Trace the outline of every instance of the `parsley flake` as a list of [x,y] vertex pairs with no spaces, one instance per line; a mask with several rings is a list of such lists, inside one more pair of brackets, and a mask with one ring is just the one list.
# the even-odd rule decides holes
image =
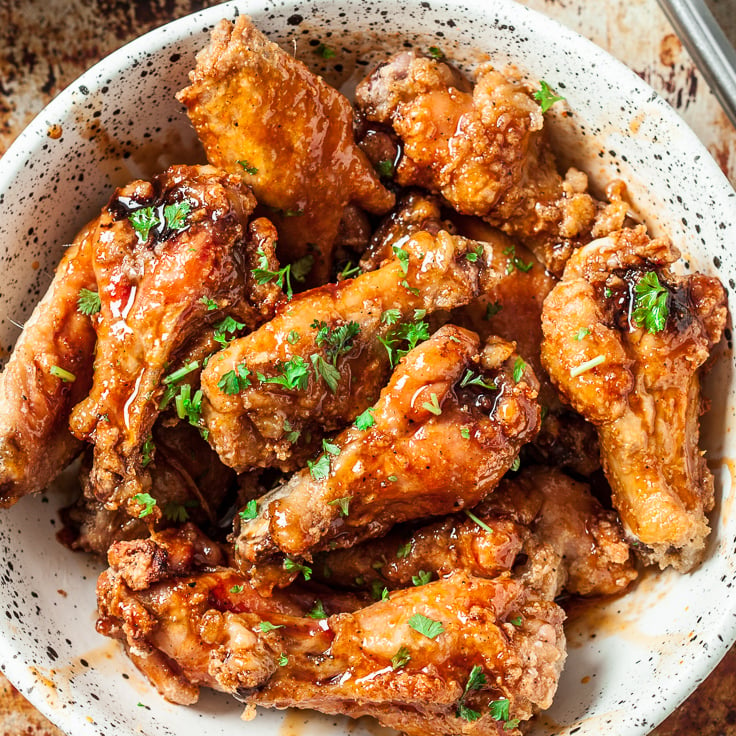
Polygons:
[[73,383],[76,379],[76,375],[69,371],[56,365],[52,365],[49,370],[50,374],[58,378],[63,382],[68,383]]
[[324,619],[328,617],[326,612],[322,601],[318,599],[315,603],[313,607],[307,614],[307,616],[316,619]]
[[349,506],[352,496],[346,496],[328,502],[328,505],[337,506],[339,507],[340,516],[345,517],[349,516]]
[[235,594],[241,593],[243,589],[243,585],[233,585],[230,589],[230,593]]
[[247,160],[243,159],[244,160],[237,160],[237,162],[243,169],[247,173],[251,175],[256,175],[258,172],[258,168],[254,166]]
[[382,313],[381,318],[381,324],[385,324],[390,326],[398,322],[401,318],[401,311],[398,309],[387,309]]
[[336,393],[340,377],[340,372],[334,365],[327,362],[321,355],[315,353],[310,356],[316,375],[321,376],[332,393]]
[[590,328],[580,328],[574,336],[575,341],[581,341],[586,337],[591,334]]
[[301,572],[303,574],[305,581],[310,580],[312,575],[312,568],[305,564],[298,562],[288,557],[284,559],[283,566],[285,570]]
[[251,381],[248,377],[250,373],[249,369],[243,364],[239,364],[236,368],[225,373],[220,379],[217,384],[218,388],[224,393],[228,395],[233,395],[238,393],[245,388],[251,385]]
[[165,504],[163,511],[164,517],[175,523],[185,523],[189,518],[188,508],[193,508],[199,506],[198,502],[192,499],[188,499],[181,503],[170,501]]
[[143,518],[153,513],[153,509],[156,505],[156,500],[149,493],[138,493],[133,496],[133,500],[142,505],[143,509],[138,513],[138,518]]
[[513,371],[513,379],[516,384],[522,379],[524,372],[527,368],[527,364],[521,357],[517,357],[514,364]]
[[665,327],[669,312],[668,302],[669,293],[666,287],[660,282],[656,272],[652,271],[645,274],[637,283],[635,287],[635,301],[632,319],[635,326],[642,327],[648,332],[653,334],[662,331]]
[[295,430],[291,424],[288,419],[285,419],[283,424],[284,436],[287,441],[293,444],[298,440],[301,434],[301,430]]
[[245,520],[251,520],[256,518],[258,514],[257,501],[256,499],[250,499],[247,503],[244,509],[238,513],[240,519]]
[[470,431],[468,427],[461,427],[460,432],[461,436],[465,439],[470,439]]
[[324,480],[329,476],[330,466],[330,462],[329,455],[323,454],[315,461],[308,460],[307,464],[310,474],[314,480],[319,481]]
[[316,53],[320,55],[323,59],[327,60],[333,58],[336,54],[335,50],[323,43],[320,43],[316,49]]
[[459,386],[462,388],[469,385],[477,385],[492,390],[498,389],[495,383],[487,383],[480,374],[476,375],[468,368],[465,374],[460,382]]
[[136,233],[139,243],[145,243],[148,239],[151,230],[161,224],[160,220],[153,207],[151,206],[142,208],[131,213],[128,217],[128,219]]
[[396,556],[399,560],[407,557],[411,552],[413,548],[413,539],[408,541],[397,549]]
[[273,623],[265,621],[261,621],[258,625],[261,632],[266,633],[279,629],[284,627],[284,625],[274,625]]
[[510,259],[506,267],[506,274],[509,275],[517,268],[524,273],[530,271],[533,266],[533,262],[526,263],[516,255],[515,245],[513,245],[503,250],[504,254],[510,257]]
[[519,719],[510,719],[510,713],[509,708],[510,702],[506,697],[498,700],[492,701],[489,705],[491,715],[494,720],[504,722],[504,730],[510,730],[519,725]]
[[388,178],[392,178],[395,172],[395,162],[389,159],[385,159],[380,161],[376,165],[376,169],[381,177]]
[[374,407],[370,407],[357,416],[354,423],[357,429],[362,430],[366,430],[375,425],[375,419],[372,413],[374,411]]
[[443,51],[438,47],[433,46],[428,48],[428,52],[429,56],[434,59],[440,61],[445,59],[445,55]]
[[510,623],[516,627],[518,627],[522,626],[523,620],[521,615],[517,615],[517,616],[511,619],[510,618]]
[[353,278],[358,275],[362,274],[362,270],[359,265],[354,264],[352,261],[348,261],[339,273],[338,272],[337,279],[338,281]]
[[360,325],[356,322],[352,321],[334,328],[330,328],[326,322],[314,320],[310,326],[318,331],[315,340],[317,346],[325,349],[326,355],[335,367],[338,359],[352,350],[354,346],[354,341],[361,331]]
[[277,662],[279,666],[286,666],[288,663],[288,657],[286,654],[282,653],[279,658]]
[[521,461],[520,456],[517,455],[514,459],[510,467],[510,471],[515,472],[516,472],[520,469],[520,465]]
[[141,465],[144,469],[152,462],[155,449],[155,445],[151,434],[149,434],[142,446],[141,451],[142,455],[141,460]]
[[326,439],[322,439],[322,447],[324,451],[334,456],[340,455],[340,447]]
[[399,246],[395,245],[391,248],[398,259],[402,270],[405,276],[408,274],[409,262],[409,253]]
[[391,661],[392,669],[395,670],[405,666],[411,659],[410,650],[405,646],[401,646],[397,651],[395,655],[392,656]]
[[290,300],[293,295],[293,290],[291,284],[291,266],[288,265],[276,271],[270,270],[268,258],[262,250],[258,250],[256,254],[259,259],[258,266],[250,271],[258,284],[265,284],[274,281],[279,288],[281,288]]
[[213,311],[217,309],[218,305],[216,301],[206,296],[202,296],[199,301],[204,304],[208,311]]
[[466,259],[471,262],[477,262],[484,252],[484,249],[482,245],[479,245],[477,248],[470,251],[465,254]]
[[565,100],[564,96],[555,95],[546,81],[540,79],[540,89],[534,92],[532,96],[539,102],[541,110],[543,114],[550,109],[553,104],[559,101]]
[[77,300],[77,310],[83,315],[90,316],[99,312],[101,308],[101,299],[98,292],[82,288],[79,292]]
[[443,625],[440,621],[436,621],[425,616],[417,612],[409,619],[408,624],[414,630],[432,640],[436,638],[445,631]]
[[300,283],[304,282],[314,266],[314,255],[308,254],[291,263],[291,275],[293,276],[294,280]]
[[278,367],[280,375],[266,377],[259,373],[258,377],[261,382],[280,385],[289,390],[305,390],[309,382],[309,366],[301,356],[295,356],[285,363],[281,363]]
[[471,511],[465,508],[464,512],[468,517],[484,530],[489,533],[494,533],[490,526],[483,521]]
[[228,316],[215,326],[214,339],[224,347],[225,347],[235,338],[235,333],[245,327],[244,323],[240,323],[231,316]]
[[486,677],[480,665],[474,665],[470,673],[462,695],[458,704],[457,716],[472,723],[480,718],[480,713],[469,708],[465,703],[466,696],[472,691],[481,689],[486,682]]
[[187,218],[191,211],[191,204],[186,200],[164,206],[164,216],[165,224],[171,229],[177,231],[184,229]]
[[422,407],[428,411],[435,415],[441,415],[442,411],[436,393],[430,393],[430,402],[423,402]]
[[489,320],[501,311],[503,307],[498,301],[493,303],[487,303],[486,308],[485,319]]
[[419,570],[417,575],[412,576],[412,582],[414,586],[419,586],[428,584],[432,578],[432,572],[430,571]]

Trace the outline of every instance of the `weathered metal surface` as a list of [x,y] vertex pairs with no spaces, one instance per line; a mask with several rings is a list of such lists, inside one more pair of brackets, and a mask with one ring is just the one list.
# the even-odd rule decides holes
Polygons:
[[[0,154],[4,152],[21,130],[50,99],[98,59],[151,28],[214,3],[197,0],[75,0],[0,0]],[[654,0],[523,0],[526,4],[564,23],[605,48],[637,72],[676,108],[710,151],[732,183],[736,186],[736,130],[732,127]],[[651,736],[680,736],[694,732],[702,736],[736,736],[736,647],[697,691]],[[35,734],[39,736],[63,736],[60,731],[33,710],[0,674],[0,736]],[[709,0],[710,6],[732,40],[736,42],[736,0]]]

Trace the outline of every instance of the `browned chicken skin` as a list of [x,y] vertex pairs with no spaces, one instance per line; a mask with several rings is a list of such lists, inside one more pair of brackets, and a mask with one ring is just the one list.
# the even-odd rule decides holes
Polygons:
[[535,467],[523,471],[516,477],[503,479],[496,490],[471,511],[477,520],[462,513],[413,530],[399,529],[380,539],[348,549],[322,553],[315,558],[314,575],[332,585],[361,589],[368,586],[379,598],[384,587],[391,589],[415,585],[462,570],[472,575],[493,578],[506,571],[511,571],[545,599],[552,600],[563,591],[580,595],[607,595],[623,592],[636,577],[634,563],[614,512],[605,510],[590,493],[588,487],[553,469]]
[[[93,387],[89,395],[73,410],[70,425],[77,437],[94,442],[94,461],[88,489],[111,509],[132,503],[132,513],[139,509],[133,496],[150,490],[150,480],[146,471],[143,446],[151,431],[168,385],[166,376],[185,365],[177,362],[180,355],[191,358],[191,342],[210,344],[217,325],[227,318],[234,320],[238,328],[226,333],[228,340],[244,328],[252,329],[269,317],[281,292],[273,283],[259,285],[252,273],[263,253],[272,268],[277,266],[273,252],[275,232],[267,221],[254,221],[246,231],[247,219],[256,202],[239,177],[225,174],[211,167],[173,167],[150,182],[137,181],[116,192],[99,221],[92,236],[93,262],[102,308],[93,318],[98,338]],[[134,216],[148,209],[158,214],[161,224],[142,235],[133,228]],[[184,206],[186,212],[177,229],[163,223],[163,213],[169,206]],[[189,366],[198,369],[199,360]],[[196,412],[189,418],[196,423]]]
[[78,311],[80,289],[94,289],[95,278],[92,266],[92,254],[97,223],[92,222],[82,230],[62,258],[48,291],[27,322],[0,379],[0,506],[10,506],[23,496],[44,489],[81,449],[82,445],[67,429],[71,408],[86,395],[90,388],[96,336],[89,317]]
[[[135,663],[165,697],[179,703],[195,702],[201,685],[233,694],[246,703],[279,708],[295,706],[354,716],[373,715],[383,724],[411,734],[518,734],[515,725],[551,703],[565,656],[562,611],[555,604],[535,600],[524,586],[506,577],[494,581],[471,578],[461,573],[423,587],[395,592],[389,599],[350,613],[329,614],[328,607],[308,618],[298,595],[280,592],[273,598],[261,599],[241,576],[223,568],[146,585],[146,574],[130,570],[150,569],[151,552],[127,547],[123,554],[124,568],[116,559],[98,581],[99,631],[123,639]],[[491,704],[507,698],[508,716],[498,717]],[[434,629],[421,634],[421,626],[430,624]],[[471,717],[459,717],[469,709],[474,711]],[[467,688],[472,675],[475,686]]]
[[564,179],[556,172],[555,161],[544,134],[542,111],[522,85],[506,78],[487,64],[479,67],[475,87],[445,63],[406,50],[390,58],[357,86],[356,105],[370,122],[391,126],[401,141],[401,152],[394,179],[401,186],[419,186],[442,195],[460,214],[480,216],[524,242],[552,272],[560,273],[571,248],[597,234],[622,226],[628,207],[612,189],[613,203],[607,207],[595,203],[587,192],[587,176],[571,169]]
[[379,536],[400,521],[440,515],[474,505],[492,490],[511,465],[521,445],[535,435],[539,422],[536,378],[513,352],[513,346],[505,342],[489,343],[480,355],[477,335],[448,324],[402,359],[371,413],[374,421],[368,428],[350,427],[335,438],[314,466],[303,470],[259,501],[257,518],[242,522],[236,542],[236,555],[241,566],[281,553],[290,556],[306,557],[327,546],[347,547],[363,539]]
[[265,38],[244,15],[233,23],[222,21],[214,30],[210,46],[198,55],[196,69],[190,74],[192,84],[177,95],[184,102],[211,164],[244,175],[260,204],[268,206],[279,231],[279,258],[287,263],[308,255],[315,259],[309,278],[312,285],[323,283],[330,274],[333,247],[346,205],[354,203],[373,213],[384,213],[394,204],[394,197],[380,183],[368,159],[353,141],[353,110],[348,100],[305,66]]
[[[476,296],[483,282],[501,276],[495,264],[478,257],[473,261],[466,257],[478,244],[442,231],[435,235],[420,231],[404,242],[402,249],[403,261],[395,256],[380,269],[334,285],[330,284],[297,295],[260,329],[236,341],[211,361],[201,376],[205,399],[203,411],[210,439],[223,461],[240,472],[256,467],[278,466],[287,471],[304,465],[326,433],[340,429],[373,404],[391,372],[387,340],[398,350],[405,344],[397,335],[405,325],[426,336],[416,310],[429,314],[466,303]],[[249,371],[249,378],[233,393],[226,393],[224,380],[241,366]],[[285,366],[297,367],[304,380],[289,386],[284,383]],[[338,331],[352,329],[351,338],[337,345]],[[324,374],[334,375],[334,386],[330,385]]]
[[[701,412],[700,369],[726,325],[725,291],[718,280],[698,274],[679,278],[666,269],[679,255],[666,239],[649,240],[643,228],[622,231],[591,243],[572,255],[561,281],[545,300],[543,318],[544,342],[541,356],[550,376],[570,404],[598,428],[603,466],[613,491],[613,501],[630,536],[641,544],[645,560],[687,571],[700,561],[709,529],[705,513],[713,507],[713,478],[698,447],[698,419]],[[635,319],[638,303],[635,289],[654,273],[658,275],[660,294],[669,311],[659,330],[649,331]]]

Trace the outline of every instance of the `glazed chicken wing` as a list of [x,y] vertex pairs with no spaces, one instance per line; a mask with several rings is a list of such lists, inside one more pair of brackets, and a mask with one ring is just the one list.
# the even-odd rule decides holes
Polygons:
[[89,317],[79,311],[78,300],[83,289],[94,290],[95,277],[91,262],[96,225],[94,221],[83,229],[65,253],[47,292],[27,322],[0,379],[0,506],[10,506],[24,495],[44,489],[81,449],[81,444],[68,430],[69,414],[73,406],[85,396],[91,383],[96,336]]
[[512,478],[504,478],[494,492],[472,510],[473,517],[461,513],[415,529],[396,529],[384,538],[348,549],[318,554],[313,567],[315,576],[332,585],[348,588],[370,588],[378,598],[384,588],[393,589],[419,584],[462,570],[472,575],[493,578],[506,571],[511,571],[545,599],[554,600],[563,590],[580,595],[608,595],[621,592],[637,577],[634,561],[614,512],[605,510],[591,494],[588,487],[553,469],[533,467]]
[[357,86],[356,105],[371,123],[387,126],[401,139],[394,180],[401,186],[419,186],[442,195],[458,213],[480,216],[524,242],[552,272],[560,273],[572,246],[590,239],[590,233],[622,226],[628,207],[618,196],[608,207],[596,204],[587,192],[587,176],[571,168],[564,180],[557,172],[554,158],[544,134],[542,110],[522,85],[507,79],[487,64],[480,67],[474,87],[446,63],[417,55],[415,51],[404,51],[390,58]]
[[698,446],[699,430],[698,419],[701,412],[700,369],[724,330],[727,315],[724,290],[717,279],[695,274],[685,277],[674,276],[667,268],[679,255],[666,239],[649,240],[643,228],[622,231],[591,243],[573,254],[561,281],[545,300],[543,319],[544,341],[541,356],[550,376],[571,405],[599,429],[602,464],[613,491],[613,502],[629,535],[639,542],[645,560],[687,571],[701,558],[709,529],[705,513],[713,507],[713,478]]
[[256,467],[275,465],[287,470],[299,467],[313,454],[325,433],[341,429],[375,402],[390,373],[392,354],[429,336],[421,316],[466,303],[478,293],[481,283],[498,275],[494,264],[466,258],[478,245],[443,231],[434,236],[422,231],[405,241],[398,256],[378,270],[336,284],[319,287],[295,296],[271,321],[258,330],[232,344],[209,363],[201,378],[205,397],[203,413],[209,432],[209,439],[224,462],[239,472]]
[[[94,319],[98,339],[92,392],[72,411],[71,428],[76,436],[94,443],[94,461],[88,488],[112,510],[127,503],[140,510],[132,497],[151,488],[142,451],[169,388],[175,391],[179,382],[202,364],[191,359],[192,343],[213,347],[213,336],[219,331],[225,341],[244,329],[252,329],[269,317],[281,292],[274,284],[259,284],[251,271],[261,262],[260,252],[276,268],[273,252],[275,232],[266,220],[254,221],[247,231],[247,219],[256,202],[239,177],[225,174],[211,167],[173,167],[151,181],[137,181],[116,192],[99,221],[93,235],[93,261],[101,306]],[[198,424],[196,391],[177,398],[179,414]]]
[[221,569],[153,584],[149,589],[133,590],[114,566],[98,580],[99,631],[123,639],[134,662],[166,698],[179,703],[196,702],[200,685],[231,693],[247,704],[281,708],[293,706],[352,716],[372,715],[383,724],[417,736],[450,734],[520,734],[515,725],[551,704],[565,657],[562,610],[553,603],[533,600],[524,586],[506,577],[494,581],[471,578],[462,573],[420,588],[398,591],[388,599],[354,612],[331,615],[324,609],[308,618],[297,602],[281,592],[274,598],[259,598],[244,580],[231,571]]
[[308,255],[314,259],[309,281],[314,285],[324,283],[331,271],[332,249],[347,205],[353,203],[373,213],[384,213],[394,204],[394,196],[381,185],[372,166],[353,139],[353,111],[347,99],[258,31],[246,17],[241,16],[232,24],[224,20],[214,30],[210,46],[197,56],[197,67],[190,75],[192,84],[177,95],[184,104],[211,163],[228,171],[241,173],[252,187],[259,203],[270,207],[279,233],[279,258],[287,263]]
[[281,486],[258,501],[258,517],[241,523],[235,552],[240,566],[276,555],[307,557],[326,546],[348,547],[366,538],[380,536],[398,522],[443,514],[474,505],[494,488],[515,459],[521,445],[535,435],[539,422],[536,378],[513,352],[513,346],[503,342],[489,343],[480,355],[477,335],[448,324],[404,357],[365,422],[349,428],[324,445],[325,453]]

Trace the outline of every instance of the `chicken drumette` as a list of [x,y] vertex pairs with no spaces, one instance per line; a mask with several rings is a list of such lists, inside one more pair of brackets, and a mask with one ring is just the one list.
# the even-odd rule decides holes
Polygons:
[[598,428],[603,467],[613,491],[613,501],[625,527],[647,561],[687,571],[701,559],[709,529],[705,513],[713,507],[713,479],[698,445],[701,408],[700,370],[725,328],[727,314],[724,289],[717,279],[698,274],[680,278],[666,268],[679,256],[667,239],[650,240],[642,227],[597,240],[577,251],[569,261],[562,280],[551,292],[544,303],[542,359],[549,375],[571,405]]

